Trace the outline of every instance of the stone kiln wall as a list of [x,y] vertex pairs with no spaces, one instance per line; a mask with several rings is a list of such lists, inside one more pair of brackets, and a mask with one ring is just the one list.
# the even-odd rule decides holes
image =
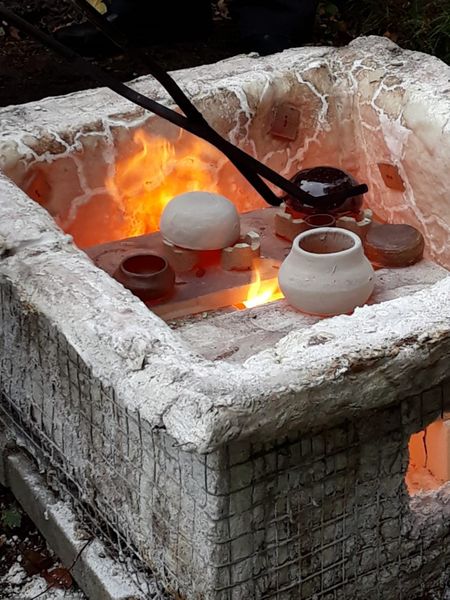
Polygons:
[[[409,498],[404,480],[408,462],[408,441],[411,434],[424,428],[450,408],[450,382],[388,408],[373,412],[333,428],[312,434],[299,432],[274,441],[242,441],[231,443],[206,456],[187,452],[163,431],[154,430],[134,412],[130,412],[118,403],[113,389],[105,388],[53,324],[19,299],[9,284],[1,285],[1,361],[0,380],[2,419],[25,434],[48,470],[50,482],[64,494],[69,493],[94,526],[102,527],[121,550],[131,551],[148,564],[169,589],[177,590],[189,600],[240,600],[244,598],[283,600],[350,599],[412,600],[430,592],[440,593],[450,575],[450,483],[438,491]],[[13,357],[7,358],[10,347],[16,348]]]
[[[88,260],[55,225],[51,217],[0,174],[0,384],[2,420],[26,437],[26,447],[42,460],[52,485],[71,497],[95,529],[102,524],[117,550],[131,550],[168,585],[190,600],[308,600],[413,599],[441,589],[449,567],[449,487],[409,500],[404,483],[408,438],[449,408],[450,278],[435,284],[432,289],[317,323],[308,332],[296,331],[241,364],[204,360],[142,304]],[[431,256],[448,265],[448,193],[439,179],[449,166],[448,69],[437,60],[403,52],[386,40],[361,40],[344,49],[307,49],[261,60],[238,58],[230,62],[227,77],[224,64],[184,72],[179,76],[208,117],[220,114],[225,93],[229,114],[216,124],[220,131],[284,172],[329,156],[358,174],[372,173],[373,200],[382,215],[393,220],[414,218],[427,236]],[[117,128],[114,144],[147,118],[103,90],[95,90],[81,95],[1,110],[0,169],[24,189],[33,167],[50,176],[50,201],[63,202],[69,184],[98,173],[94,156],[103,155],[105,131]],[[266,124],[276,100],[296,100],[304,109],[299,142],[266,147]],[[406,192],[385,190],[376,172],[380,158],[398,167]],[[163,99],[155,86],[144,79],[135,86]],[[99,184],[91,179],[77,200],[84,201]],[[358,111],[362,126],[354,129],[352,117]],[[115,157],[106,151],[103,167]],[[429,210],[430,187],[433,191],[433,211]]]
[[[449,90],[450,68],[433,57],[403,50],[385,38],[360,38],[345,48],[302,48],[263,58],[238,57],[216,64],[178,72],[175,77],[208,121],[217,131],[276,170],[290,177],[300,168],[329,163],[348,170],[360,180],[369,182],[370,193],[365,198],[379,216],[387,221],[409,223],[419,228],[426,236],[428,255],[447,268],[450,264],[447,240],[450,233],[450,205],[447,200],[447,182],[444,176],[450,157]],[[0,108],[0,170],[45,207],[63,229],[72,235],[81,248],[129,236],[134,217],[124,210],[121,193],[112,195],[105,182],[114,176],[116,160],[135,154],[142,147],[132,142],[135,130],[145,131],[152,139],[161,136],[173,144],[176,160],[165,164],[165,177],[172,172],[173,163],[193,154],[200,157],[211,177],[209,187],[231,196],[241,211],[262,207],[263,202],[218,151],[126,102],[105,90],[92,90],[57,99],[48,99],[25,106]],[[284,103],[292,104],[301,114],[296,140],[288,140],[270,134],[274,107]],[[135,88],[166,104],[172,103],[155,82],[149,77],[132,82]],[[380,170],[387,165],[398,185],[387,185]],[[156,160],[152,168],[157,171],[161,165]]]

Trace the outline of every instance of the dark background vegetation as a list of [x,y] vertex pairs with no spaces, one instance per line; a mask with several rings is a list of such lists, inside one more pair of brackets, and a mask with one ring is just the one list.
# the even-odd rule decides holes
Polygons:
[[[360,35],[376,34],[386,36],[405,47],[434,54],[450,63],[450,0],[325,0],[320,3],[314,39],[315,44],[343,45]],[[61,94],[97,85],[84,76],[73,72],[72,68],[38,44],[27,39],[18,31],[3,24],[0,28],[0,106],[36,100],[46,96]],[[159,44],[152,46],[152,54],[165,68],[170,70],[213,62],[239,53],[243,51],[235,26],[231,21],[222,19],[215,22],[214,31],[208,40],[193,42]],[[2,0],[5,4],[44,29],[51,32],[62,25],[76,21],[78,16],[69,0]],[[96,61],[124,81],[145,73],[145,68],[136,64],[126,56],[120,54],[115,56],[104,56]],[[218,3],[223,6],[224,0]]]
[[351,36],[372,34],[386,35],[402,46],[436,55],[448,63],[450,62],[450,0],[347,0],[341,4],[342,13],[339,17]]

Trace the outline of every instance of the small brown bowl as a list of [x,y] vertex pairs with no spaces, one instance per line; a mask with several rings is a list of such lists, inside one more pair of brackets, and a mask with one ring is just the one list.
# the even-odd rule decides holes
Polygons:
[[138,253],[126,256],[121,262],[113,277],[135,295],[145,302],[160,299],[170,295],[173,291],[175,284],[175,273],[165,258],[148,252],[143,251]]

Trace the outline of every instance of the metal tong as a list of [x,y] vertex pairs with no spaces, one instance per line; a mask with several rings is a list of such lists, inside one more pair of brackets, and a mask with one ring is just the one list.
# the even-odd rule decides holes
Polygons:
[[145,65],[149,72],[165,89],[184,114],[179,113],[141,94],[65,46],[4,6],[0,4],[0,18],[18,28],[65,58],[77,69],[99,84],[108,88],[135,104],[167,120],[173,124],[205,140],[222,152],[269,205],[279,206],[284,199],[273,192],[264,180],[269,181],[286,193],[304,202],[311,204],[325,200],[335,202],[343,202],[348,198],[366,193],[369,189],[365,183],[340,191],[318,197],[314,197],[224,138],[210,126],[202,115],[173,78],[144,51],[131,47],[126,37],[93,8],[86,0],[71,0],[77,7],[82,10],[86,17],[108,37],[114,44]]

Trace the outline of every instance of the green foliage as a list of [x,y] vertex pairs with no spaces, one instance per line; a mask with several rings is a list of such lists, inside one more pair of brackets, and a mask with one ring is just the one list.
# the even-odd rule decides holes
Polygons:
[[354,35],[365,35],[370,34],[387,35],[402,46],[436,55],[450,63],[450,0],[347,0],[343,3],[342,14],[349,27],[350,32]]
[[328,45],[340,45],[347,44],[351,39],[348,30],[347,23],[343,20],[338,0],[331,1],[329,0],[321,0],[318,6],[318,15],[316,31],[316,41],[321,44]]
[[326,15],[330,17],[337,17],[339,14],[339,9],[335,3],[331,2],[323,2],[322,5],[323,10]]
[[3,509],[0,513],[0,521],[3,527],[10,529],[19,528],[22,522],[22,514],[13,506]]

